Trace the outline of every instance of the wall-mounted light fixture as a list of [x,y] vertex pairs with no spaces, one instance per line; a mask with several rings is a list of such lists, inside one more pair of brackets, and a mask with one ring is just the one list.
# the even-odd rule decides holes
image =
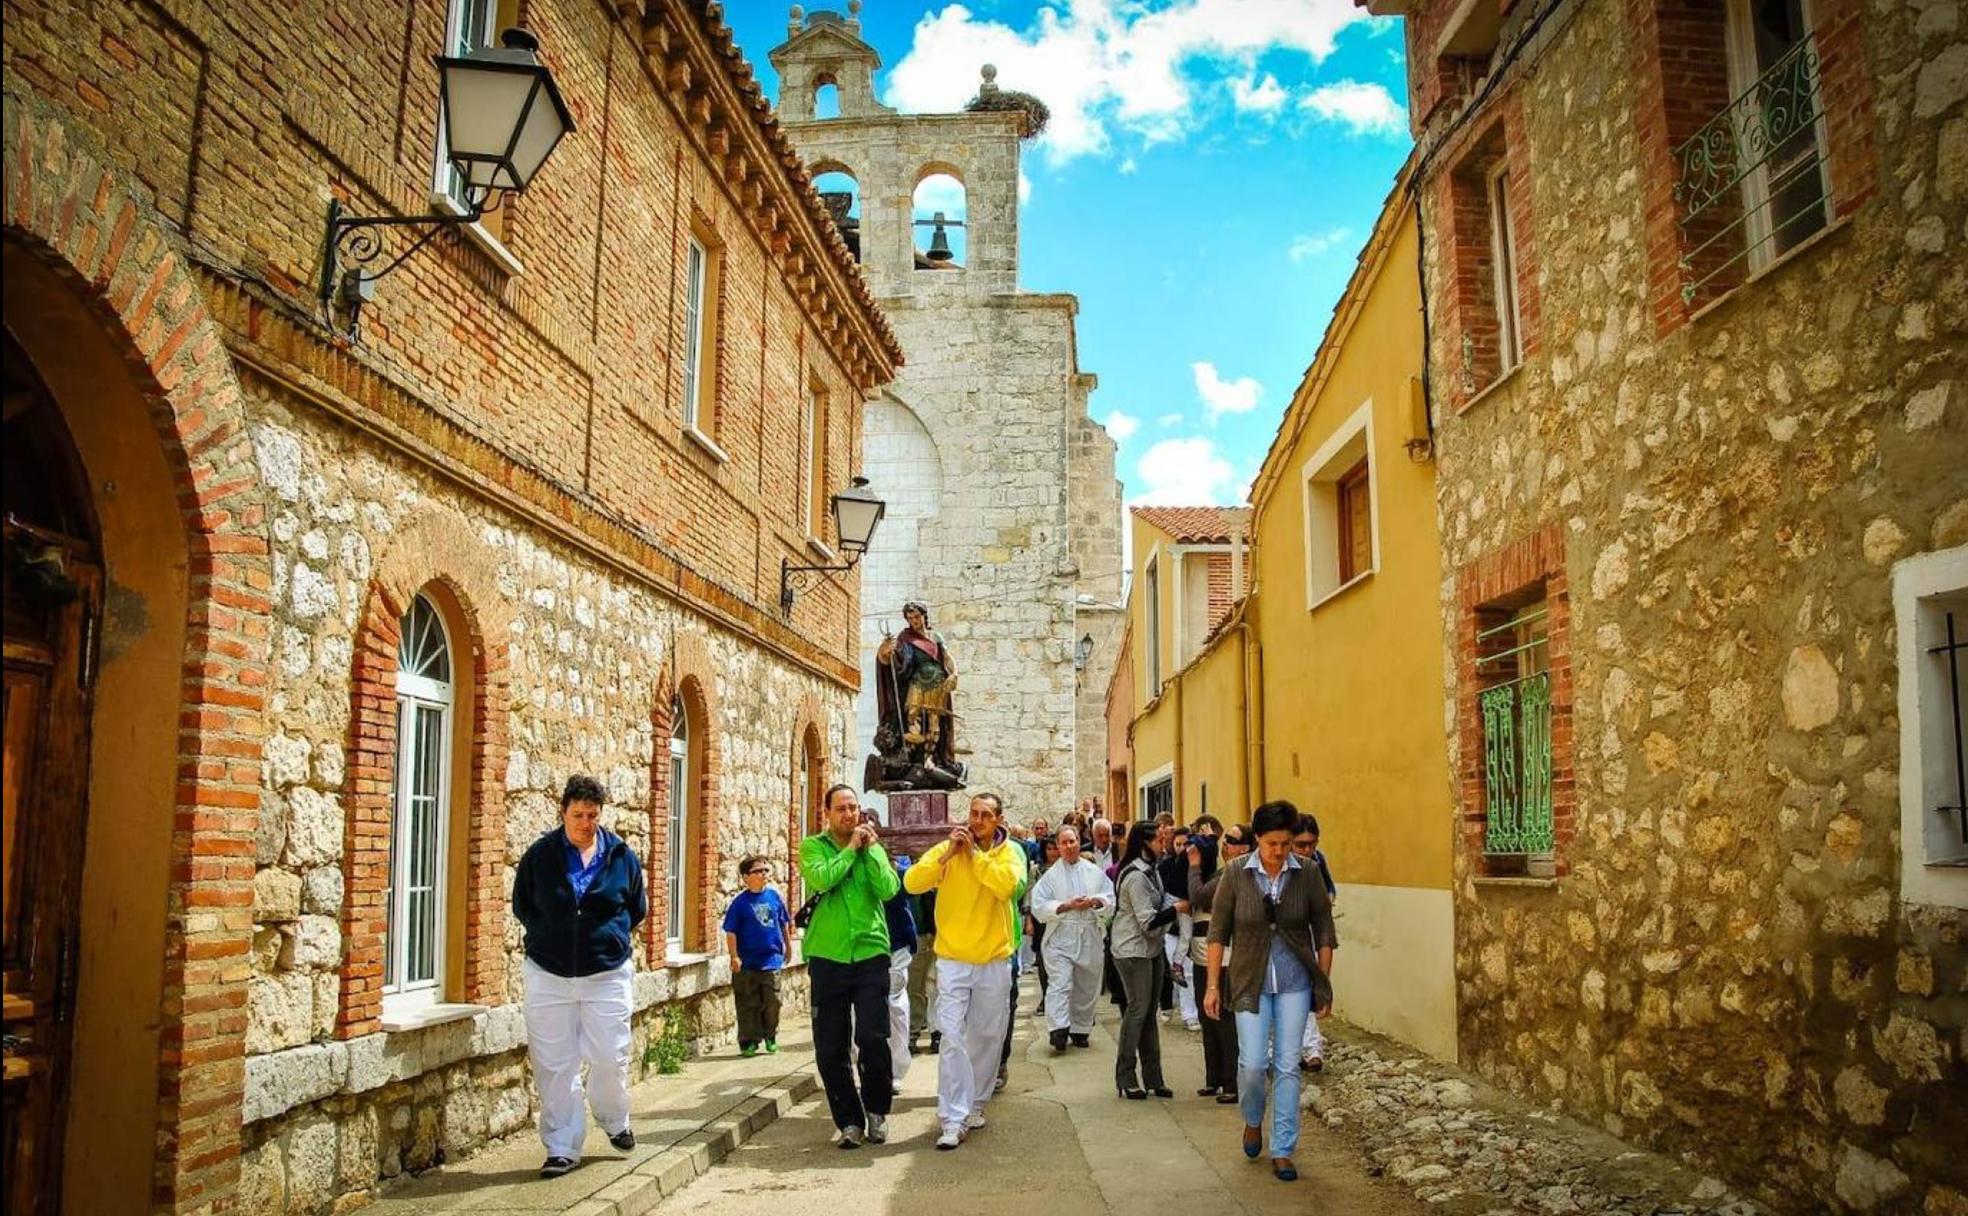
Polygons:
[[1074,658],[1074,665],[1076,672],[1083,672],[1091,659],[1095,646],[1094,641],[1090,634],[1084,634],[1075,647]]
[[851,571],[868,549],[875,531],[885,514],[885,502],[868,489],[869,483],[865,477],[855,477],[849,489],[833,496],[831,503],[840,550],[847,560],[843,563],[826,565],[795,565],[782,558],[782,576],[780,598],[782,611],[790,615],[797,593],[812,589],[821,576]]
[[[349,337],[355,336],[362,307],[374,296],[375,284],[442,232],[454,240],[461,227],[478,222],[508,195],[522,193],[556,146],[575,126],[549,69],[539,60],[537,39],[521,29],[507,29],[501,45],[460,57],[436,57],[447,158],[461,178],[463,213],[435,211],[425,215],[365,217],[346,214],[339,200],[330,204],[320,289],[324,318],[333,329],[338,309]],[[367,269],[385,255],[384,229],[424,229],[423,234],[379,269]]]

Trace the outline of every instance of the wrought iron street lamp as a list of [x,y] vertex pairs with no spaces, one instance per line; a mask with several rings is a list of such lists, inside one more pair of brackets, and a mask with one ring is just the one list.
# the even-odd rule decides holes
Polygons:
[[790,614],[798,592],[810,590],[822,575],[842,573],[852,570],[869,548],[875,531],[885,514],[886,504],[869,489],[869,481],[864,477],[855,477],[849,489],[831,497],[831,507],[840,550],[847,559],[844,563],[817,565],[796,565],[783,558],[780,600],[782,612]]
[[1083,672],[1091,659],[1095,646],[1094,641],[1090,634],[1084,634],[1075,647],[1074,658],[1074,664],[1076,672]]
[[[324,316],[332,323],[332,310],[338,302],[347,318],[347,334],[354,335],[362,306],[373,297],[375,284],[442,232],[454,240],[461,227],[478,222],[509,194],[523,193],[559,142],[574,129],[572,117],[548,68],[540,61],[538,40],[524,30],[508,29],[499,48],[437,58],[446,156],[462,181],[461,213],[434,211],[426,215],[367,217],[346,214],[339,201],[331,202],[320,286]],[[392,228],[424,229],[420,237],[378,270],[366,269],[385,254],[382,230]]]

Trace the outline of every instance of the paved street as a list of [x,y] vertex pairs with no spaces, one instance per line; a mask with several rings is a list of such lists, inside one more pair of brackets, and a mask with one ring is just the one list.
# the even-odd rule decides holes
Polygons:
[[1369,1178],[1365,1163],[1348,1143],[1309,1118],[1296,1160],[1304,1178],[1292,1185],[1274,1181],[1264,1160],[1248,1162],[1237,1148],[1239,1121],[1235,1110],[1193,1096],[1201,1078],[1200,1043],[1176,1021],[1163,1028],[1172,1101],[1123,1102],[1112,1091],[1114,1009],[1103,1001],[1092,1049],[1052,1058],[1036,1018],[1019,1015],[1011,1085],[988,1106],[990,1124],[954,1154],[934,1151],[934,1059],[916,1059],[892,1119],[890,1144],[846,1153],[833,1146],[824,1101],[816,1095],[655,1210],[667,1215],[756,1216],[764,1199],[775,1216],[852,1212],[869,1216],[935,1211],[936,1216],[1027,1216],[1055,1212],[1124,1214],[1128,1216],[1193,1216],[1197,1213],[1343,1213],[1349,1216],[1390,1216],[1429,1210],[1390,1183]]

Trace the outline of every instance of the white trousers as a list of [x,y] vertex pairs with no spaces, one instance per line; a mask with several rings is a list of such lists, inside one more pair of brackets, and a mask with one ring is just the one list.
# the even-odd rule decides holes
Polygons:
[[[612,1136],[628,1128],[630,1111],[629,1079],[633,968],[632,960],[612,971],[572,979],[552,974],[528,959],[523,966],[525,987],[523,1007],[531,1065],[541,1099],[539,1134],[548,1156],[579,1159],[586,1132],[586,1104],[603,1131]],[[581,1072],[584,1061],[588,1068],[585,1093]]]
[[1009,1022],[1011,971],[1009,958],[984,964],[970,964],[939,957],[937,964],[936,1022],[941,1034],[938,1079],[938,1120],[945,1125],[961,1122],[974,1112],[980,1112],[993,1091]]
[[1059,922],[1048,928],[1042,948],[1049,978],[1044,1004],[1048,1031],[1066,1030],[1074,1034],[1090,1034],[1094,1025],[1102,971],[1102,943],[1096,928]]
[[890,960],[888,1000],[889,1018],[889,1041],[892,1059],[892,1081],[899,1086],[903,1081],[912,1059],[909,1042],[910,1005],[908,994],[908,979],[914,951],[906,948],[892,950]]
[[1319,1027],[1316,1011],[1308,1015],[1303,1041],[1303,1056],[1324,1058],[1324,1039]]

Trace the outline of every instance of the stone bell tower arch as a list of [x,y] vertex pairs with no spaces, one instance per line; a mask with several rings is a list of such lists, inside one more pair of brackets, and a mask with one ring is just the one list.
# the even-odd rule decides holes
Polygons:
[[[857,1],[842,12],[793,8],[786,41],[768,53],[780,77],[779,120],[809,166],[849,174],[860,191],[856,233],[863,275],[892,323],[906,358],[889,395],[865,406],[863,468],[892,502],[923,500],[906,525],[878,531],[864,568],[861,699],[856,746],[867,752],[874,718],[873,652],[883,619],[896,623],[903,598],[923,600],[959,667],[957,746],[974,786],[1000,791],[1013,818],[1055,817],[1105,786],[1078,788],[1076,752],[1105,757],[1105,713],[1080,711],[1073,647],[1089,628],[1076,601],[1082,573],[1112,575],[1120,566],[1117,501],[1112,444],[1086,414],[1094,379],[1077,366],[1075,296],[1018,289],[1020,146],[1042,125],[1043,104],[998,86],[996,69],[979,58],[977,95],[957,113],[903,114],[879,103],[874,90],[880,56],[862,37]],[[827,83],[840,89],[839,115],[818,116],[814,96]],[[944,211],[951,256],[944,257],[933,226],[936,211]],[[938,490],[923,499],[933,464]],[[1095,514],[1115,517],[1094,528],[1084,522]]]

